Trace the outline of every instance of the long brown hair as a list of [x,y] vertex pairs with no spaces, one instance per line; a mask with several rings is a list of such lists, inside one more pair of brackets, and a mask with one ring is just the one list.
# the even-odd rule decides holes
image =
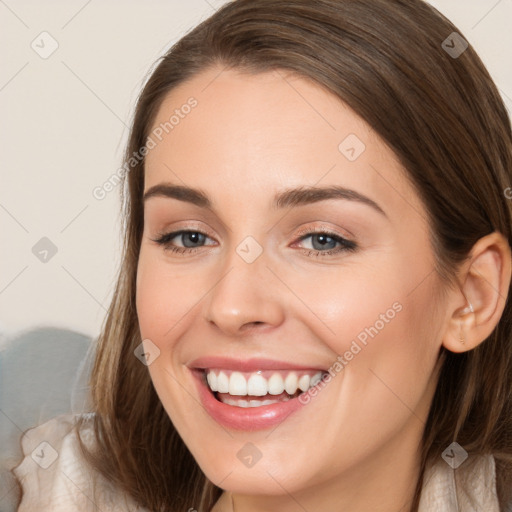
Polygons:
[[[284,69],[315,81],[347,104],[373,128],[398,156],[429,215],[432,245],[439,274],[449,286],[456,286],[455,271],[478,239],[494,231],[502,232],[512,246],[511,209],[503,191],[512,183],[512,137],[509,117],[492,79],[471,45],[456,59],[441,44],[457,29],[434,8],[420,0],[240,0],[228,3],[177,42],[157,64],[138,99],[125,160],[145,146],[154,118],[167,92],[212,65],[253,73]],[[124,180],[124,252],[117,285],[99,340],[91,380],[98,450],[85,456],[100,472],[151,511],[209,510],[223,491],[208,481],[180,438],[156,394],[146,368],[132,355],[141,340],[135,303],[137,265],[143,225],[144,160],[131,167]],[[444,361],[422,441],[420,475],[411,511],[418,509],[424,471],[455,439],[471,455],[493,453],[496,459],[498,496],[503,509],[512,495],[512,308],[508,299],[500,322],[486,341],[468,353],[456,354],[443,350]]]

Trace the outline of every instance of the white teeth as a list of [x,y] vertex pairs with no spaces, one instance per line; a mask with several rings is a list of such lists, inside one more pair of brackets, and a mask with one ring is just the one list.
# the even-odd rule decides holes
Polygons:
[[249,403],[247,400],[239,399],[235,399],[225,398],[223,402],[224,403],[228,405],[232,405],[244,408],[246,408],[250,407]]
[[298,382],[298,385],[302,392],[303,391],[304,392],[308,390],[310,386],[310,376],[308,375],[304,375],[302,376],[301,376]]
[[217,391],[221,393],[228,393],[229,391],[229,379],[227,375],[223,372],[222,371],[218,374],[217,379]]
[[267,386],[267,381],[262,375],[258,374],[254,374],[249,377],[247,384],[247,394],[254,396],[263,396],[268,393]]
[[208,384],[209,386],[212,391],[218,391],[217,382],[217,377],[215,373],[214,372],[210,372],[207,374],[207,378]]
[[320,381],[322,377],[322,375],[320,371],[319,373],[317,373],[311,377],[309,387],[313,387],[317,385]]
[[274,395],[278,395],[284,392],[284,382],[282,376],[278,373],[274,373],[270,378],[268,381],[268,390],[269,394]]
[[247,401],[247,400],[231,398],[227,397],[223,397],[222,402],[226,404],[243,408],[250,408],[263,406],[267,405],[271,405],[277,403],[290,400],[290,397],[284,397],[279,400],[275,399],[261,400],[251,400]]
[[230,377],[229,382],[229,394],[237,396],[243,396],[247,395],[247,382],[244,376],[239,372],[233,372]]
[[296,373],[292,372],[286,376],[285,383],[285,389],[288,394],[292,395],[296,392],[298,385],[298,379]]
[[[252,396],[281,395],[285,390],[288,395],[293,395],[299,390],[303,392],[318,384],[323,376],[323,372],[319,371],[313,374],[296,371],[284,372],[274,372],[268,379],[262,376],[261,371],[248,374],[236,371],[230,373],[222,370],[206,370],[206,379],[209,387],[213,392],[217,392],[234,396]],[[246,407],[257,406],[250,403],[255,401],[249,401]],[[258,399],[257,404],[262,405],[262,401]]]

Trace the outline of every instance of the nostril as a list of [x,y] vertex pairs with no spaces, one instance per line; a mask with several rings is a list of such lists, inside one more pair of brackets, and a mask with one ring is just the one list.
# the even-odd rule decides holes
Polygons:
[[250,329],[257,326],[261,324],[265,324],[265,322],[261,321],[255,321],[251,322],[248,322],[243,325],[243,329]]

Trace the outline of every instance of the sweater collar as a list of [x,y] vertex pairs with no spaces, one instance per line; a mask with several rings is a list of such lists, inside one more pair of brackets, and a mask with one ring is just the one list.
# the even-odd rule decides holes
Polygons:
[[441,458],[426,469],[418,512],[429,512],[434,510],[438,512],[475,512],[479,511],[494,512],[500,512],[496,488],[495,460],[491,453],[487,455],[471,456],[461,465],[457,469],[453,469],[445,460]]

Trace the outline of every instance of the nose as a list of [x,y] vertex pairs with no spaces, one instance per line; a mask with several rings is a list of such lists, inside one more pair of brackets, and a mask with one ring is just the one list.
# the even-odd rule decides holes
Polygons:
[[205,319],[225,335],[230,336],[238,336],[254,330],[265,330],[271,327],[276,327],[284,321],[285,313],[281,297],[283,292],[272,271],[267,268],[268,261],[265,256],[265,251],[254,261],[250,263],[246,262],[234,249],[225,262],[213,287],[203,303]]

